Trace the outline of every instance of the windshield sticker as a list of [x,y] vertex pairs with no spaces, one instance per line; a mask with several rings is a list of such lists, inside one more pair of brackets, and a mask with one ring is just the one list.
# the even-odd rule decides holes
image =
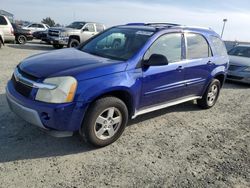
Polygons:
[[153,32],[145,31],[137,31],[136,34],[141,35],[145,35],[150,36],[154,33]]

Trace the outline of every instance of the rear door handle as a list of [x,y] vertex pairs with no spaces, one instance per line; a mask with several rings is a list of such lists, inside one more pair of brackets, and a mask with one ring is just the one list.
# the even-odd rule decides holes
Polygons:
[[206,63],[209,65],[215,65],[215,63],[210,60]]
[[176,70],[181,71],[185,68],[182,66],[178,66]]

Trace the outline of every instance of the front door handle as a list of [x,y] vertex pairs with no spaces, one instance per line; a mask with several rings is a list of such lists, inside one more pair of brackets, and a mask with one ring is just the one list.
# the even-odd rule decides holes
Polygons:
[[182,66],[178,66],[176,70],[181,71],[185,68]]

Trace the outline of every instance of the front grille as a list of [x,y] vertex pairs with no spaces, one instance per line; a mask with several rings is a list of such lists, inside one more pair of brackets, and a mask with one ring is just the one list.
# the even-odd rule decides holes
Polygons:
[[59,34],[60,32],[56,30],[49,30],[48,33],[49,36],[52,36],[59,37]]
[[[14,74],[13,73],[11,80],[16,91],[22,95],[26,97],[29,97],[31,92],[33,88],[31,87],[26,85],[19,81],[16,81]],[[18,73],[22,75],[24,77],[30,80],[37,81],[38,79],[38,78],[27,73],[23,71],[18,67],[17,66]]]
[[13,74],[11,81],[12,80],[13,85],[16,91],[22,95],[26,97],[30,97],[29,96],[32,90],[32,87],[27,86],[20,82],[17,82]]
[[235,65],[230,65],[228,70],[233,71],[237,70],[242,67]]
[[242,77],[236,76],[228,75],[227,74],[227,78],[229,79],[240,80],[244,78]]

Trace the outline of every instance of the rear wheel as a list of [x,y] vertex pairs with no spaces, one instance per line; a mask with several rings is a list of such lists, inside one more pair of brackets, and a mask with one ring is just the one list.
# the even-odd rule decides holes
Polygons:
[[70,39],[68,45],[69,48],[77,48],[80,44],[80,42],[76,39]]
[[219,96],[220,90],[221,85],[219,80],[215,79],[214,78],[208,87],[206,91],[202,97],[202,99],[197,100],[197,104],[202,108],[206,109],[210,108],[214,106]]
[[53,46],[55,49],[59,49],[63,48],[64,45],[60,44],[53,44]]
[[19,35],[17,38],[17,43],[20,44],[24,44],[28,41],[27,40],[26,36],[23,35]]
[[86,117],[79,133],[84,136],[88,142],[98,147],[102,147],[111,144],[119,138],[123,132],[127,124],[128,118],[128,111],[126,106],[123,101],[117,98],[113,97],[106,97],[99,99],[92,104],[89,109],[85,116]]

